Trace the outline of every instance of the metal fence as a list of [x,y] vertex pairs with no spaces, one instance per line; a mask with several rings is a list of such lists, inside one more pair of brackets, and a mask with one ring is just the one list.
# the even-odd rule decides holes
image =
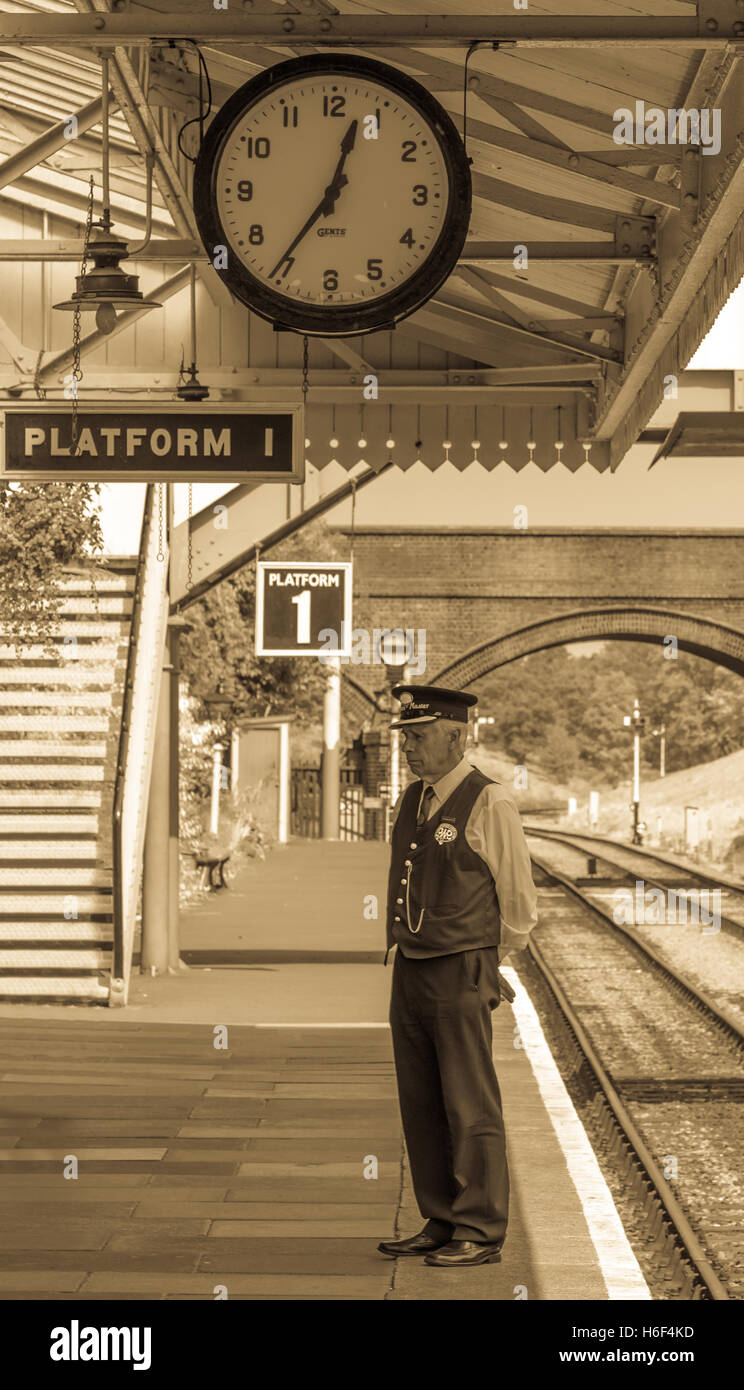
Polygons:
[[[292,770],[291,787],[291,833],[296,836],[319,839],[321,832],[321,794],[319,769],[312,767],[297,767]],[[341,840],[364,840],[363,786],[358,780],[358,771],[354,768],[341,768],[340,773],[340,799],[339,832]]]

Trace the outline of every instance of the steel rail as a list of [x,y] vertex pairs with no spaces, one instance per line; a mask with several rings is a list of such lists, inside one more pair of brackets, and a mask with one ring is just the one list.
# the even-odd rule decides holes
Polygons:
[[606,927],[610,926],[628,939],[633,946],[645,956],[658,972],[700,1012],[706,1015],[726,1034],[731,1036],[739,1047],[744,1049],[744,1030],[738,1020],[721,1008],[693,982],[663,959],[643,938],[630,927],[616,922],[599,904],[594,902],[567,876],[532,854],[531,860],[548,876],[552,878],[577,900]]
[[[648,858],[672,868],[690,877],[699,879],[701,884],[736,892],[744,898],[744,885],[735,885],[729,881],[715,878],[693,868],[674,863],[660,855],[646,854],[639,847],[622,844],[596,836],[597,843],[613,845],[626,853]],[[590,853],[576,841],[586,837],[580,836],[572,837],[568,832],[554,831],[543,831],[525,827],[525,834],[557,843],[564,844],[583,854]],[[721,915],[720,920],[721,924],[733,936],[744,940],[744,924],[731,917]],[[667,881],[647,876],[643,881],[647,884],[663,893],[676,892]],[[631,877],[632,871],[606,853],[598,853],[597,857],[618,868]]]
[[675,860],[644,846],[630,845],[607,836],[596,835],[590,832],[572,832],[558,828],[546,827],[536,827],[524,825],[525,834],[548,838],[570,837],[604,844],[652,859],[677,870],[687,873],[692,877],[698,877],[705,883],[736,892],[744,896],[744,882],[711,875],[696,866]]
[[[687,1259],[713,1301],[729,1301],[729,1294],[713,1268],[711,1262],[684,1211],[634,1123],[609,1074],[605,1069],[558,981],[534,941],[530,939],[528,946],[531,957],[548,985],[574,1037],[576,1045],[589,1066],[617,1128],[632,1150],[635,1158],[655,1190],[656,1199],[673,1231],[667,1238],[682,1246]],[[626,1154],[627,1163],[635,1169],[632,1158]]]

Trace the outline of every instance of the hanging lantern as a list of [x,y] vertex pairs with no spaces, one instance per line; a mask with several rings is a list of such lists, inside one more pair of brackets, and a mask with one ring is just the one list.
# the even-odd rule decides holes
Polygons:
[[129,255],[127,242],[110,231],[110,211],[104,207],[101,221],[91,227],[88,245],[88,255],[94,266],[76,277],[76,289],[69,300],[55,305],[54,309],[70,311],[96,311],[96,325],[102,333],[111,333],[117,321],[116,310],[136,308],[157,308],[162,306],[149,300],[145,302],[142,292],[138,288],[138,276],[125,273],[118,263]]
[[93,267],[76,276],[76,288],[69,300],[55,305],[55,309],[76,312],[96,311],[96,326],[102,333],[111,333],[117,322],[116,310],[136,308],[160,308],[160,304],[145,299],[138,287],[138,276],[126,273],[119,264],[129,256],[128,242],[112,232],[110,207],[108,106],[109,102],[108,60],[105,56],[102,60],[102,211],[100,221],[91,225],[87,241],[87,258],[93,261]]

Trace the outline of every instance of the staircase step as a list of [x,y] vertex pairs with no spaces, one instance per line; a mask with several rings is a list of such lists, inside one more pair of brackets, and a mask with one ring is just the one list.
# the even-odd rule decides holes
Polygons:
[[0,808],[0,839],[12,835],[37,835],[53,844],[57,835],[75,834],[97,836],[101,818],[93,815],[82,815],[71,812],[66,815],[53,815],[41,809],[37,814],[14,814],[4,813]]
[[28,766],[5,764],[2,768],[1,782],[5,784],[12,782],[43,782],[52,781],[73,783],[82,782],[102,782],[106,779],[104,766],[91,765],[87,766],[72,762],[68,764],[40,764]]
[[43,838],[31,841],[2,838],[6,828],[0,820],[0,861],[59,860],[63,862],[75,860],[95,861],[101,857],[100,847],[97,840],[63,839],[50,840]]
[[100,809],[104,790],[103,786],[87,788],[64,789],[32,787],[11,790],[0,784],[0,810],[15,808],[47,807],[79,809],[86,808]]
[[82,617],[90,616],[94,618],[98,615],[107,616],[126,617],[132,614],[133,599],[130,594],[123,593],[108,597],[100,595],[97,607],[95,601],[88,593],[76,595],[70,595],[63,601],[58,611],[60,619],[63,620],[72,615]]
[[108,732],[110,725],[110,718],[106,715],[32,715],[27,714],[0,715],[0,732],[17,732],[25,734],[41,732],[56,732],[63,733],[68,731],[80,733],[91,732]]
[[35,690],[0,690],[0,708],[10,707],[14,709],[33,708],[88,709],[101,707],[108,710],[111,705],[111,695],[109,691],[50,691],[43,689]]
[[104,759],[108,750],[106,741],[79,741],[68,739],[63,741],[47,740],[34,740],[21,738],[16,740],[0,740],[0,758],[14,758],[21,757],[36,758],[75,757]]
[[[16,894],[7,890],[0,892],[0,920],[26,916],[35,920],[41,913],[65,919],[65,913],[70,911],[70,893],[65,891],[24,894]],[[75,893],[75,908],[78,914],[78,923],[83,914],[92,914],[110,919],[112,911],[112,894],[83,890]]]
[[29,1002],[39,999],[52,999],[60,997],[72,997],[93,999],[107,1001],[109,996],[108,987],[94,977],[36,976],[3,976],[0,980],[0,999],[11,998],[17,1002],[25,999]]
[[34,633],[20,642],[6,625],[0,625],[0,763],[0,999],[16,1003],[39,1001],[109,1002],[108,978],[113,954],[113,885],[111,809],[137,560],[122,559],[120,567],[67,570],[61,584],[62,602],[48,641]]
[[113,938],[112,922],[93,922],[82,920],[68,922],[57,920],[44,921],[34,920],[23,922],[16,920],[0,920],[0,943],[6,946],[11,942],[41,941],[58,943],[69,942],[81,942],[111,946]]
[[[40,683],[70,683],[72,679],[94,684],[96,677],[105,684],[111,684],[113,663],[120,659],[122,671],[126,662],[126,651],[122,652],[120,643],[84,643],[59,644],[55,660],[65,659],[63,667],[49,665],[52,659],[47,648],[40,644],[30,644],[25,646],[0,643],[0,662],[15,663],[6,670],[0,665],[0,686],[16,683],[27,684]],[[19,667],[17,663],[22,662],[47,662],[46,666]]]
[[[124,620],[80,621],[74,619],[68,620],[63,619],[59,624],[55,624],[51,634],[53,640],[61,640],[72,636],[106,640],[110,641],[115,638],[123,638],[128,634],[129,622]],[[0,636],[13,635],[12,630],[0,623]]]
[[[61,948],[57,950],[41,948],[0,949],[0,971],[28,969],[43,970],[49,969],[82,972],[92,970],[101,970],[110,967],[111,948],[93,946],[89,948]],[[3,986],[0,982],[0,992]]]
[[104,867],[71,867],[61,864],[48,867],[0,867],[0,886],[10,891],[24,887],[47,886],[53,889],[62,890],[81,886],[87,889],[112,886],[112,869]]
[[[110,570],[100,570],[92,572],[95,586],[101,592],[114,593],[133,588],[136,566],[136,562],[134,569],[130,572],[114,572]],[[86,573],[75,574],[68,572],[65,579],[59,582],[59,588],[65,593],[78,590],[89,592],[91,585],[91,580]]]

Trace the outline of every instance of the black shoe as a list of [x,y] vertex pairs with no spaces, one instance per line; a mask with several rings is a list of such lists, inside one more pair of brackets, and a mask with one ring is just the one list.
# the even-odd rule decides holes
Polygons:
[[427,1256],[447,1244],[446,1240],[438,1241],[422,1232],[410,1238],[399,1240],[392,1240],[380,1242],[377,1248],[380,1252],[394,1257],[400,1255]]
[[425,1257],[425,1263],[441,1267],[458,1267],[500,1262],[503,1241],[493,1243],[482,1243],[466,1240],[457,1240],[453,1239]]

